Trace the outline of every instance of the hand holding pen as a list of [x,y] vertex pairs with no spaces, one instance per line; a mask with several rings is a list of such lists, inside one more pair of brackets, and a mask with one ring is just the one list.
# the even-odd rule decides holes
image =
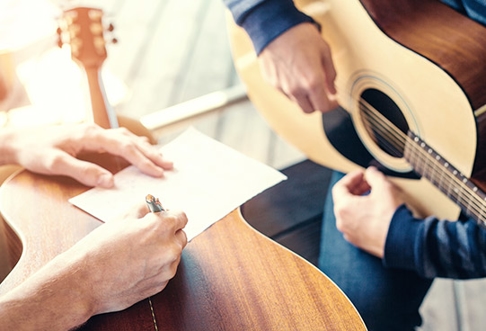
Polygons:
[[149,194],[148,194],[145,199],[145,200],[150,211],[154,213],[156,212],[165,211],[165,210],[162,205],[158,198],[155,198],[153,195]]

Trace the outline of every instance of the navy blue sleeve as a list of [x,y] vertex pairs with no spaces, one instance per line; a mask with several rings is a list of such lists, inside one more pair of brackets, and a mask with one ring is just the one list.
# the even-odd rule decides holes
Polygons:
[[295,6],[292,0],[222,0],[231,12],[236,23],[245,29],[252,41],[257,55],[272,41],[277,37],[295,25],[305,22],[314,22],[312,18],[299,11]]
[[486,0],[440,0],[445,4],[451,7],[457,11],[465,15],[481,24],[486,26]]
[[471,219],[464,221],[453,221],[439,220],[434,217],[423,219],[414,218],[408,209],[403,204],[395,213],[391,222],[386,241],[383,263],[385,267],[407,269],[416,271],[420,275],[427,278],[440,277],[458,279],[468,279],[486,277],[486,231]]

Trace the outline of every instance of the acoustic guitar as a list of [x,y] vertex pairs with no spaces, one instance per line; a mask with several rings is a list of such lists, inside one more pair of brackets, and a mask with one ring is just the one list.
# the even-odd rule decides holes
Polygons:
[[296,7],[314,18],[321,26],[322,36],[330,45],[338,76],[336,82],[340,108],[323,115],[319,113],[305,114],[283,95],[263,81],[250,40],[243,30],[230,23],[230,32],[236,68],[247,87],[250,98],[275,131],[317,163],[344,172],[374,164],[383,171],[402,189],[408,204],[418,216],[435,215],[453,220],[459,216],[461,209],[483,225],[486,221],[485,188],[484,175],[486,160],[485,136],[486,72],[486,28],[436,0],[410,0],[398,1],[376,0],[296,0]]
[[[147,300],[143,300],[124,311],[95,316],[79,329],[86,330],[282,330],[366,330],[365,325],[353,305],[335,284],[310,263],[252,229],[244,220],[239,210],[235,210],[189,243],[184,250],[178,272],[163,291]],[[0,296],[17,286],[53,258],[71,247],[78,241],[103,223],[70,204],[68,200],[88,189],[70,178],[38,175],[22,169],[9,178],[0,188],[0,209],[5,221],[0,223],[7,242],[12,270],[0,285]],[[92,15],[89,9],[82,8],[74,14],[68,14],[68,22],[76,41],[73,54],[87,70],[89,80],[94,83],[90,90],[96,97],[92,98],[93,109],[103,110],[107,103],[100,84],[99,69],[106,55],[104,50],[97,51],[94,44],[102,44],[102,40],[91,35],[92,31],[99,35],[100,14],[96,9]],[[125,160],[103,154],[96,154],[84,157],[115,173],[128,165]],[[75,28],[80,17],[95,22],[93,31],[85,24]],[[113,114],[108,114],[97,118],[110,118]],[[78,34],[82,29],[87,34]],[[78,40],[76,35],[85,36]]]
[[[177,274],[163,291],[151,297],[156,325],[148,301],[144,300],[123,311],[95,316],[79,329],[85,330],[191,330],[362,330],[366,329],[357,311],[340,289],[314,266],[303,259],[257,232],[244,221],[239,210],[235,210],[191,241],[185,248]],[[6,221],[2,224],[5,229],[14,267],[0,286],[0,295],[15,287],[54,257],[67,249],[102,223],[90,215],[70,204],[67,200],[89,189],[71,179],[63,177],[37,175],[24,170],[7,180],[0,189],[0,209]],[[95,160],[115,173],[127,164],[108,155],[102,159],[98,155]]]
[[[71,49],[71,54],[73,59],[85,72],[88,83],[92,112],[94,122],[104,128],[114,128],[118,127],[118,123],[117,116],[107,100],[103,83],[101,77],[101,69],[103,64],[107,57],[107,53],[104,32],[106,30],[102,22],[103,14],[102,10],[96,8],[80,7],[64,10],[60,27],[57,32],[59,36],[59,47],[68,42]],[[107,31],[112,31],[114,26],[110,25]]]
[[[148,129],[138,120],[125,116],[117,115],[114,109],[108,101],[105,90],[101,74],[102,68],[108,56],[106,45],[106,32],[111,33],[114,29],[113,24],[106,24],[103,19],[103,12],[101,9],[89,7],[76,7],[65,10],[60,21],[60,25],[57,31],[59,37],[58,44],[60,47],[65,44],[69,44],[73,61],[84,71],[89,91],[88,95],[91,107],[87,114],[87,121],[95,123],[104,128],[111,128],[124,127],[136,134],[142,136],[146,136],[152,144],[156,144],[156,140]],[[112,43],[117,43],[117,38],[111,38]]]

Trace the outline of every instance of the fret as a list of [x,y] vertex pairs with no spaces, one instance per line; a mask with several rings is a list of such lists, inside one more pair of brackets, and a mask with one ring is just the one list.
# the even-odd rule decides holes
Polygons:
[[415,134],[410,130],[405,144],[404,157],[413,167],[415,172],[419,175],[427,179],[443,193],[453,201],[469,216],[476,220],[479,224],[484,225],[486,218],[486,194],[481,190],[463,174]]

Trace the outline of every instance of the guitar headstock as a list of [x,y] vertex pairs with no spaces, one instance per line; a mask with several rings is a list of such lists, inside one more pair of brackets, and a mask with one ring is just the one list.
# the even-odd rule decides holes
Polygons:
[[[66,43],[70,44],[72,58],[78,62],[86,68],[91,67],[95,67],[99,68],[107,58],[106,44],[104,34],[105,29],[102,21],[103,13],[101,9],[83,7],[79,7],[64,11],[63,16],[58,29],[59,41],[59,47]],[[107,31],[112,31],[113,27],[111,24]]]

